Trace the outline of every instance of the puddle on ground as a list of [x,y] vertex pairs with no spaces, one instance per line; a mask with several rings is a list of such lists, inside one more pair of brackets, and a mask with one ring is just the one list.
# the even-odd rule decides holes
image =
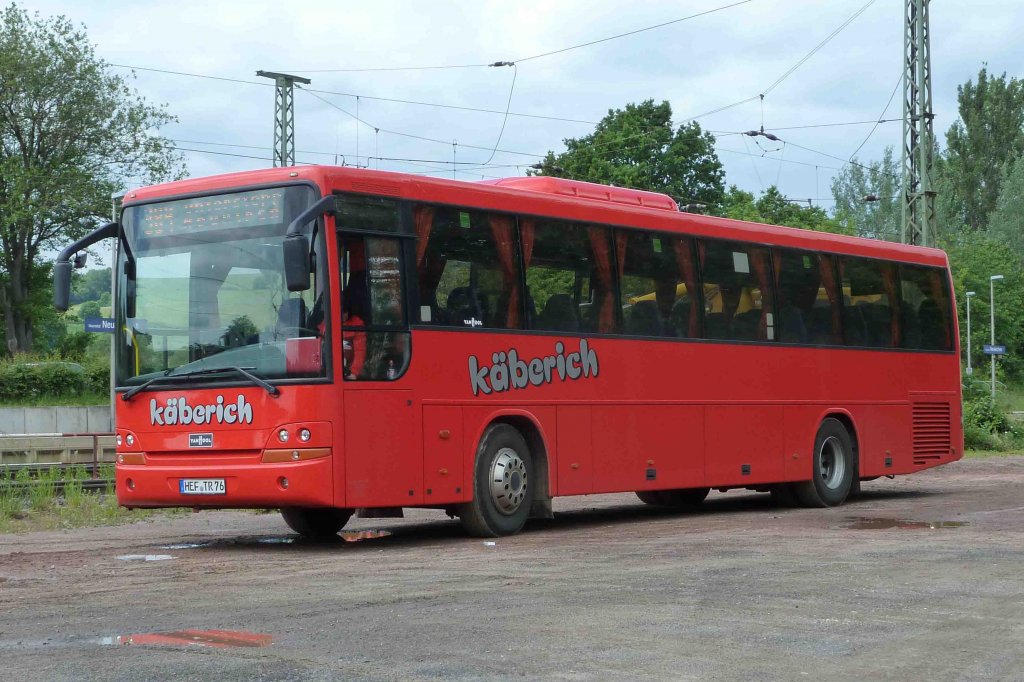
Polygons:
[[363,540],[387,537],[392,535],[391,531],[383,530],[364,530],[360,531],[342,531],[339,536],[346,542],[358,542]]
[[846,520],[842,527],[847,529],[862,530],[875,530],[898,529],[902,530],[951,528],[967,526],[969,522],[957,521],[917,521],[905,519],[891,518],[861,517],[855,517]]
[[179,550],[201,548],[210,546],[211,542],[200,542],[198,543],[181,543],[162,546],[159,549],[170,550]]
[[268,537],[264,538],[259,538],[256,542],[260,544],[291,544],[295,542],[295,538],[289,537]]
[[162,554],[130,554],[128,555],[123,555],[115,557],[119,560],[126,561],[140,561],[149,562],[169,560],[174,559],[174,556]]
[[108,646],[125,645],[147,645],[184,647],[193,646],[212,648],[250,647],[263,647],[272,643],[272,635],[243,631],[215,630],[193,630],[192,629],[160,633],[143,633],[105,637],[99,640],[99,644]]

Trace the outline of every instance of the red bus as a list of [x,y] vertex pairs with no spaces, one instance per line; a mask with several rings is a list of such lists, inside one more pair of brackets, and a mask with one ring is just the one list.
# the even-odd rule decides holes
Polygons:
[[957,324],[947,257],[937,250],[684,213],[665,195],[544,177],[472,183],[347,168],[309,166],[257,171],[170,183],[129,192],[120,219],[63,250],[55,267],[56,305],[66,309],[72,257],[104,237],[118,238],[115,353],[118,501],[125,507],[279,508],[294,531],[309,536],[334,535],[357,509],[368,515],[431,506],[458,516],[469,533],[483,537],[515,533],[530,516],[550,516],[554,496],[635,491],[648,504],[685,507],[699,503],[712,488],[768,491],[783,503],[838,506],[866,480],[914,472],[961,458],[962,436]]

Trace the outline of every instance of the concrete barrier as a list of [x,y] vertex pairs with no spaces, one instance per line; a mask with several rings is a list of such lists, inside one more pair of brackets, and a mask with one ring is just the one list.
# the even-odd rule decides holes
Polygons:
[[99,433],[108,433],[114,430],[114,422],[111,406],[69,407],[36,407],[0,408],[0,435],[9,434]]

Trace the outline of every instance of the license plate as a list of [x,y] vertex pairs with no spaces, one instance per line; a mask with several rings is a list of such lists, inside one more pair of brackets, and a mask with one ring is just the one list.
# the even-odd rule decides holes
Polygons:
[[179,489],[181,494],[186,495],[222,495],[226,494],[226,484],[225,479],[181,479],[179,483]]

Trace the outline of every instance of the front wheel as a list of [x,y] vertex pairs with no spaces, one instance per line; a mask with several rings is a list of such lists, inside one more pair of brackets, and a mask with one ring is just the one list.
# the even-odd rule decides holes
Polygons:
[[335,536],[348,521],[352,514],[352,510],[348,509],[328,508],[301,508],[295,507],[281,509],[283,519],[291,529],[303,537],[313,539],[326,539]]
[[476,459],[472,502],[459,505],[458,512],[462,524],[467,533],[476,537],[494,537],[513,534],[521,530],[529,515],[533,497],[534,475],[532,458],[525,440],[518,430],[507,424],[496,424],[489,427],[481,440]]
[[835,418],[827,418],[822,423],[818,431],[815,441],[812,466],[812,480],[793,484],[793,491],[800,502],[806,507],[825,507],[838,506],[844,502],[852,490],[854,480],[858,477],[857,462],[851,437],[843,424]]

